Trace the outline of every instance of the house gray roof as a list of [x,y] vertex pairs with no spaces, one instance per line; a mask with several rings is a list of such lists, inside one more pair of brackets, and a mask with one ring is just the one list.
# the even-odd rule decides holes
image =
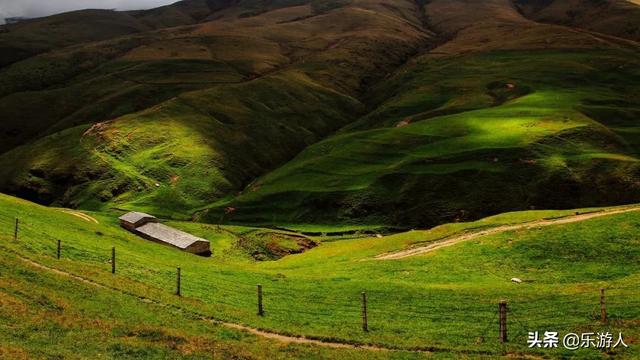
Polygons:
[[137,230],[135,231],[155,239],[159,240],[177,247],[181,249],[185,249],[196,242],[205,242],[209,243],[209,241],[192,235],[187,233],[167,226],[159,223],[148,223],[135,229]]
[[155,219],[155,217],[151,215],[145,213],[137,212],[130,212],[120,217],[119,219],[126,222],[134,224],[141,220],[145,218],[150,218]]

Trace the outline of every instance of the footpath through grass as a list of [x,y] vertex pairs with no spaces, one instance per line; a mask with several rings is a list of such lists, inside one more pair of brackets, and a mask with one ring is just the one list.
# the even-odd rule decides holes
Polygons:
[[[392,348],[455,352],[471,356],[538,353],[554,357],[576,355],[595,358],[604,357],[604,353],[591,349],[572,352],[561,350],[527,350],[526,343],[527,331],[587,332],[600,331],[623,332],[630,348],[613,351],[628,357],[638,356],[637,346],[640,293],[637,289],[640,245],[637,235],[640,224],[640,213],[630,213],[608,216],[577,223],[502,233],[476,239],[421,256],[395,261],[376,261],[372,256],[402,249],[412,244],[433,241],[463,230],[571,214],[567,211],[545,211],[505,214],[475,223],[446,225],[427,231],[415,231],[386,237],[322,242],[317,248],[276,261],[257,262],[238,248],[237,243],[247,229],[175,222],[171,224],[212,240],[213,258],[201,258],[139,239],[118,227],[115,214],[93,214],[101,223],[95,224],[62,212],[1,195],[0,200],[0,238],[3,254],[10,250],[41,263],[89,278],[100,283],[217,318],[275,332],[354,344],[371,344]],[[509,344],[498,343],[497,304],[502,298],[509,302]],[[599,323],[599,290],[607,287],[610,323]],[[368,298],[369,333],[361,330],[360,296],[365,290]],[[256,316],[256,284],[263,284],[265,317]],[[174,296],[176,267],[182,268],[182,297]],[[117,275],[110,274],[110,252],[113,245],[117,250]],[[14,217],[22,219],[18,241],[12,241]],[[62,260],[54,258],[57,239],[63,240]],[[509,280],[515,276],[525,282],[517,285]]]

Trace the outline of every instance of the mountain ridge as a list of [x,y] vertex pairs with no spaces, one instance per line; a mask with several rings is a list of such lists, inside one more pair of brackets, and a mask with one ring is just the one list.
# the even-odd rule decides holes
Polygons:
[[[316,1],[243,15],[230,11],[229,17],[132,36],[118,53],[109,53],[120,40],[107,40],[94,49],[107,53],[67,80],[57,80],[59,72],[49,72],[62,87],[13,92],[0,100],[19,119],[37,100],[56,103],[82,88],[78,105],[69,104],[70,118],[46,112],[22,138],[4,129],[14,140],[27,143],[1,155],[0,189],[38,201],[87,208],[110,206],[138,208],[171,216],[267,224],[305,222],[349,222],[422,227],[457,219],[472,219],[498,212],[534,206],[571,207],[638,201],[633,192],[625,194],[622,188],[635,188],[635,125],[639,100],[631,95],[635,88],[634,56],[639,50],[632,33],[605,34],[554,18],[539,23],[539,14],[556,5],[526,8],[534,1],[464,1],[392,2],[382,1]],[[430,150],[438,140],[480,142],[463,155]],[[35,59],[0,70],[0,83],[16,84]],[[469,176],[492,190],[483,195],[469,195]],[[55,62],[78,51],[93,60],[95,52],[80,45],[77,50],[61,49]],[[488,131],[514,132],[512,136],[492,139],[484,134]],[[141,104],[134,100],[154,89],[159,95]],[[522,194],[498,200],[500,193],[517,188]],[[545,188],[553,184],[565,189],[566,194],[549,193]],[[611,187],[589,191],[589,184],[610,182]],[[439,194],[424,190],[425,183],[440,189],[452,188]],[[345,148],[338,158],[332,158],[326,149]],[[195,145],[192,157],[179,149],[190,143]],[[557,64],[556,70],[545,68],[545,60]],[[158,125],[168,133],[153,136]],[[311,124],[301,124],[313,114]],[[612,93],[605,84],[616,84]],[[614,10],[620,2],[609,2]]]

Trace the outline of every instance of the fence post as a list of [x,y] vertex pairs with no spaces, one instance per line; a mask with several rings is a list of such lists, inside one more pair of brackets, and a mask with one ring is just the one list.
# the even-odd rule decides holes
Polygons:
[[116,272],[116,248],[114,247],[112,247],[111,261],[112,269],[112,274],[115,274]]
[[263,302],[263,298],[262,285],[258,284],[260,285],[257,285],[258,306],[258,316],[264,316]]
[[505,300],[501,300],[499,304],[499,330],[500,342],[505,344],[508,340],[507,335],[507,301]]
[[181,268],[179,267],[177,268],[176,287],[176,294],[177,296],[181,296]]
[[607,320],[607,316],[605,298],[605,290],[606,289],[602,288],[600,290],[600,302],[601,316],[601,320],[602,322],[606,322]]
[[18,239],[19,223],[19,219],[17,218],[15,219],[14,236],[14,241],[17,241]]
[[363,291],[361,294],[362,308],[362,328],[364,332],[368,332],[368,327],[367,306],[367,301],[366,292]]
[[61,240],[57,240],[57,259],[60,259],[61,255]]

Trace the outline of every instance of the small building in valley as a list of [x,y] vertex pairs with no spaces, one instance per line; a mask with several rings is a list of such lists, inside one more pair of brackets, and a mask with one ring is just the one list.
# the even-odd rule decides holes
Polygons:
[[166,245],[171,246],[190,253],[206,256],[211,254],[209,241],[190,234],[162,224],[153,216],[144,213],[136,212],[131,212],[124,215],[119,218],[122,227],[145,239]]
[[155,217],[144,213],[138,212],[129,212],[119,218],[121,226],[126,229],[132,231],[136,230],[136,228],[140,227],[148,223],[157,223],[158,219]]

